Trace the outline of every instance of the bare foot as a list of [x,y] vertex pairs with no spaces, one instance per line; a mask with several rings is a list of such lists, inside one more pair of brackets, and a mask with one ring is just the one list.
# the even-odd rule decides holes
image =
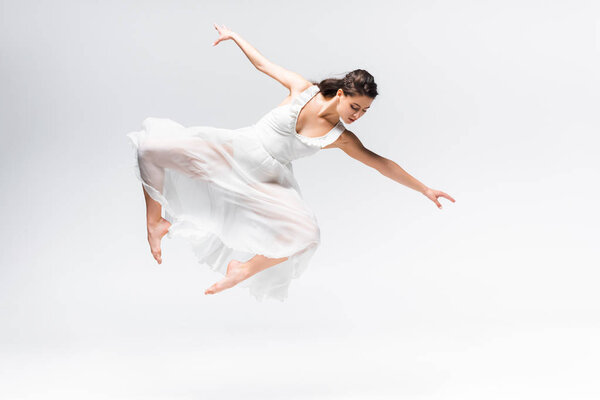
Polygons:
[[230,288],[234,286],[238,283],[248,278],[248,273],[247,268],[245,264],[237,260],[233,260],[229,262],[227,269],[226,276],[221,280],[205,290],[205,294],[214,294],[223,290]]
[[162,263],[161,250],[160,245],[162,237],[167,233],[171,223],[162,217],[157,223],[148,224],[147,228],[148,232],[148,241],[150,245],[152,255],[157,261],[160,265]]

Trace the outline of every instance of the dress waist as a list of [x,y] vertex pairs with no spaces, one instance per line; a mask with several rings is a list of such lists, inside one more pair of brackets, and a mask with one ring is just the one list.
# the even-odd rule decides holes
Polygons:
[[268,154],[274,159],[282,164],[288,164],[291,160],[284,157],[285,149],[285,137],[277,137],[276,134],[270,132],[260,127],[256,127],[255,131],[255,135],[261,145]]

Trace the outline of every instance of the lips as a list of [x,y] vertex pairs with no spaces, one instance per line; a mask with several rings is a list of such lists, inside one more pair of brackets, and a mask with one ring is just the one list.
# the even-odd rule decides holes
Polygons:
[[355,121],[355,119],[349,118],[350,121],[353,122]]

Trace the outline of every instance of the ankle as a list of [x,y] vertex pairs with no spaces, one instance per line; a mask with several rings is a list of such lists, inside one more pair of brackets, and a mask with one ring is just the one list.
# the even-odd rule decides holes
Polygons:
[[147,227],[151,228],[159,225],[163,219],[162,217],[161,217],[157,219],[155,218],[147,218]]
[[249,278],[257,272],[255,267],[250,263],[244,263],[241,265],[241,269],[244,280],[245,279]]

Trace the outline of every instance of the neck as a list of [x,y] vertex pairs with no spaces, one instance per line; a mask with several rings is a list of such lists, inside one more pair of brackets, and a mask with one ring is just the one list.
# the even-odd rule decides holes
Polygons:
[[319,104],[320,110],[319,108],[318,116],[324,118],[333,124],[335,124],[339,121],[340,117],[337,111],[337,102],[335,96],[330,99],[325,98],[321,93],[317,93],[317,99],[319,100]]

